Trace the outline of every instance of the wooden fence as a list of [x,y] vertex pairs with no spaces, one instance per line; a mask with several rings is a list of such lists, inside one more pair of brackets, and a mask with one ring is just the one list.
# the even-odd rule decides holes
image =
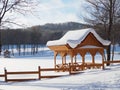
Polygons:
[[[5,73],[1,75],[0,76],[0,77],[4,77],[5,78],[5,82],[12,81],[20,81],[35,80],[39,80],[43,78],[51,78],[60,77],[64,75],[48,75],[50,76],[46,75],[47,76],[43,75],[45,76],[41,75],[42,72],[53,71],[59,71],[57,72],[62,71],[66,71],[70,74],[69,75],[80,73],[78,72],[81,71],[85,69],[96,68],[100,68],[104,65],[102,64],[97,63],[95,64],[89,64],[91,63],[86,64],[76,65],[71,65],[69,62],[69,66],[66,68],[41,68],[39,65],[38,70],[34,71],[28,71],[14,72],[10,72],[6,70],[8,69],[4,69],[4,71]],[[17,79],[13,78],[15,79],[9,79],[8,76],[11,75],[26,75],[25,74],[30,75],[34,74],[39,76],[37,78],[33,78],[19,79],[15,78]],[[120,63],[120,61],[113,61],[115,62],[111,61],[108,63]],[[109,62],[104,62],[104,64],[107,63]]]
[[[14,72],[8,72],[7,69],[4,69],[5,75],[4,74],[5,80],[5,82],[12,81],[23,81],[32,80],[36,80],[41,78],[40,75],[41,77],[40,72],[40,67],[38,67],[38,71],[28,71]],[[19,75],[21,74],[25,75],[26,74],[37,74],[38,76],[38,78],[33,78],[19,79],[10,79],[9,80],[8,75]]]
[[[40,66],[39,66],[37,71],[28,71],[14,72],[10,72],[6,70],[8,69],[4,69],[4,74],[1,74],[0,77],[4,77],[5,78],[5,82],[12,81],[20,81],[35,80],[40,80],[42,78],[51,78],[60,77],[64,75],[48,75],[50,76],[46,75],[46,76],[41,75],[42,72],[49,71],[65,71],[69,72],[69,76],[70,75],[74,74],[79,73],[80,70],[88,69],[93,68],[100,68],[104,65],[103,64],[99,64],[95,63],[97,64],[92,64],[88,63],[79,65],[71,65],[69,62],[69,66],[66,68],[40,68]],[[19,79],[15,78],[17,79],[13,78],[15,79],[10,79],[9,80],[8,75],[25,75],[25,74],[29,75],[32,74],[30,75],[34,74],[39,76],[37,78],[33,78]],[[120,60],[116,60],[112,61],[104,61],[104,64],[111,63],[120,63]]]
[[[51,78],[60,77],[64,75],[48,75],[50,76],[46,75],[46,76],[41,75],[42,72],[49,71],[60,71],[63,69],[61,68],[62,69],[48,68],[40,68],[40,66],[39,66],[37,71],[23,71],[17,72],[19,71],[15,72],[11,72],[6,70],[8,69],[4,69],[5,74],[4,75],[0,75],[0,77],[4,77],[5,78],[5,82],[12,81],[22,81],[35,80],[41,80],[43,78]],[[9,79],[8,76],[11,75],[25,75],[26,74],[30,75],[31,74],[35,74],[39,76],[37,78],[33,78],[19,79],[15,78],[13,79]]]

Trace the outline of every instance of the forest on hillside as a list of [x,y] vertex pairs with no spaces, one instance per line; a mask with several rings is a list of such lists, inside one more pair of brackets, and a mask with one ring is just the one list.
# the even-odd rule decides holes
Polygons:
[[67,31],[72,30],[80,29],[84,28],[89,27],[89,25],[81,24],[82,23],[71,22],[66,22],[68,23],[51,24],[49,22],[49,24],[34,26],[23,29],[24,28],[18,29],[2,29],[1,32],[2,50],[3,51],[12,49],[12,53],[14,56],[14,53],[13,49],[16,48],[16,49],[19,53],[20,56],[21,52],[21,49],[25,48],[24,49],[24,53],[27,47],[31,48],[31,54],[34,54],[38,52],[38,48],[42,46],[40,45],[46,45],[47,41],[52,40],[56,40],[61,38]]
[[[1,30],[2,34],[1,33],[2,37],[2,49],[5,50],[11,48],[10,46],[14,46],[13,45],[17,47],[17,49],[19,52],[20,55],[21,47],[22,46],[24,46],[24,48],[28,47],[28,44],[31,48],[31,53],[36,54],[34,53],[38,52],[38,49],[39,45],[44,45],[48,42],[46,41],[52,40],[56,40],[61,38],[67,31],[72,30],[87,28],[94,28],[99,35],[103,38],[106,39],[106,35],[104,33],[102,29],[103,29],[103,26],[101,24],[94,26],[87,25],[73,22],[67,22],[69,23],[55,24],[48,24],[30,27],[25,29],[5,29]],[[114,44],[115,44],[119,43],[120,45],[120,29],[119,31],[120,25],[117,25],[115,28],[115,29],[113,33],[115,33],[114,40]],[[13,48],[15,47],[11,47]]]
[[30,27],[25,29],[6,29],[2,30],[2,45],[17,44],[46,44],[47,41],[51,40],[55,40],[61,38],[68,30],[72,30],[81,29],[89,26],[83,24],[72,22],[67,22],[69,23],[53,24],[47,24],[40,26],[42,25]]

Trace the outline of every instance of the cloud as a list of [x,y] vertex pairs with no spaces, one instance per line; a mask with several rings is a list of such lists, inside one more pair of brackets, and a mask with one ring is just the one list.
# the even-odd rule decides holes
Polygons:
[[36,8],[35,13],[34,11],[31,15],[30,13],[25,15],[25,16],[20,15],[16,14],[13,14],[17,17],[14,21],[23,25],[26,25],[26,27],[30,26],[43,24],[50,23],[61,23],[71,21],[78,22],[82,22],[84,21],[80,18],[80,14],[85,12],[83,11],[82,6],[83,4],[84,6],[84,0],[41,0],[39,5]]
[[71,21],[77,21],[82,22],[84,21],[80,21],[80,17],[78,16],[79,12],[83,11],[81,7],[82,5],[81,0],[75,0],[77,1],[71,0],[68,1],[68,0],[67,1],[66,3],[65,0],[50,0],[47,2],[41,3],[38,15],[39,15],[40,19],[40,23],[57,23]]
[[62,0],[50,0],[43,3],[39,3],[41,4],[37,7],[39,7],[39,11],[46,11],[44,12],[49,11],[59,9],[64,7],[65,6],[63,2],[60,1]]

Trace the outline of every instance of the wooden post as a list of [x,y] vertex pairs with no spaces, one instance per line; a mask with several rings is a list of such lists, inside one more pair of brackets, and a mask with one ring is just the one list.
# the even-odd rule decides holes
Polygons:
[[82,56],[82,70],[86,69],[85,68],[84,66],[85,62],[84,56]]
[[73,66],[73,57],[71,55],[71,63]]
[[92,55],[92,64],[95,64],[94,55]]
[[57,52],[54,52],[54,67],[56,70],[56,60]]
[[64,64],[66,64],[66,56],[62,57],[64,58]]
[[64,63],[64,57],[62,55],[62,66]]
[[76,55],[74,56],[75,62],[76,63],[77,63],[77,59]]
[[94,67],[95,63],[94,55],[92,55],[92,64],[94,69],[95,67],[95,65]]
[[104,69],[104,53],[102,56],[102,69]]
[[69,62],[69,75],[71,75],[71,64]]
[[104,49],[102,47],[102,51],[101,49],[100,53],[102,57],[102,69],[104,69],[104,56],[105,58],[104,53]]
[[41,68],[42,67],[38,66],[38,79],[41,80]]
[[5,80],[6,83],[7,81],[7,72],[6,68],[4,68]]

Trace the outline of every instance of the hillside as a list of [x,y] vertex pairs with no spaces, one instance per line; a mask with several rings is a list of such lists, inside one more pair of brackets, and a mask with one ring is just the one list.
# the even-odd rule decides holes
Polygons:
[[[60,38],[69,30],[81,29],[89,26],[87,25],[75,22],[67,22],[65,23],[53,24],[51,23],[43,25],[40,25],[29,27],[25,29],[10,29],[2,30],[2,43],[5,44],[35,44],[33,43],[42,44],[46,44],[47,41],[51,40],[55,40]],[[17,38],[14,38],[15,37]]]
[[54,24],[50,23],[43,25],[41,25],[39,26],[41,30],[70,30],[81,29],[87,27],[88,27],[90,26],[85,24],[74,22],[65,22],[67,23],[62,23]]

